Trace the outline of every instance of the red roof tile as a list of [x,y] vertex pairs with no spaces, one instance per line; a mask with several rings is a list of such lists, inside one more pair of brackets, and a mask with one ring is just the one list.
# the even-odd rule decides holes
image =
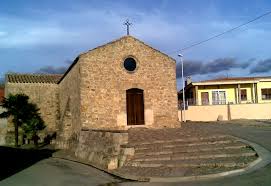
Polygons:
[[199,83],[203,83],[214,82],[218,82],[233,81],[251,81],[263,79],[271,79],[271,76],[265,76],[261,77],[233,77],[221,78],[206,80],[197,82]]
[[60,80],[63,75],[56,74],[58,75],[52,74],[9,74],[5,77],[7,78],[7,82],[12,83],[44,83],[53,84],[57,84],[59,80]]

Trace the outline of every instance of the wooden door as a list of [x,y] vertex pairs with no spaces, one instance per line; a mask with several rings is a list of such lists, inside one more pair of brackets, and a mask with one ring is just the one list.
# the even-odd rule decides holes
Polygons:
[[209,93],[207,92],[202,92],[201,95],[201,101],[202,105],[209,105]]
[[134,88],[126,91],[126,95],[127,111],[127,124],[130,125],[144,125],[144,101],[143,90]]

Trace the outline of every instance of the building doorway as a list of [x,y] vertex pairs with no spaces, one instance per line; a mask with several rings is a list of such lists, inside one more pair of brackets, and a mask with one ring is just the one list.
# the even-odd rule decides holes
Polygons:
[[202,92],[201,95],[201,104],[204,105],[209,105],[209,93],[207,92]]
[[126,90],[126,95],[127,113],[127,125],[143,125],[145,124],[144,119],[144,91],[140,89],[135,88],[131,88],[133,89]]

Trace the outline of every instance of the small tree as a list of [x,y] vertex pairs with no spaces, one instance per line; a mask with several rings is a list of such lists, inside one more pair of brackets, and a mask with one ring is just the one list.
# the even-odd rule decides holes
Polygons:
[[6,111],[0,114],[0,118],[5,118],[12,117],[12,121],[14,125],[15,131],[15,146],[18,147],[18,130],[21,125],[22,127],[22,124],[27,123],[33,118],[37,117],[38,113],[39,110],[35,104],[29,103],[29,97],[26,95],[22,94],[18,94],[14,95],[10,94],[6,99],[5,97],[2,103],[2,107],[6,109]]
[[38,135],[38,131],[43,130],[46,126],[45,127],[44,122],[38,113],[37,112],[36,116],[35,116],[22,125],[22,128],[28,137],[33,140],[36,147],[38,146],[38,139],[39,139]]

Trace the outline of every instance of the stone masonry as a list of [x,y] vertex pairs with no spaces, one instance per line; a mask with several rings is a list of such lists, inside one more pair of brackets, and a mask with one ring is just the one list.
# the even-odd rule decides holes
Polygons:
[[64,145],[73,141],[77,139],[81,128],[81,120],[80,118],[81,114],[80,105],[81,101],[80,96],[80,73],[79,64],[75,64],[73,67],[61,82],[59,85],[59,109],[60,117],[59,124],[57,128],[59,132],[58,133],[58,143]]
[[[164,127],[172,127],[176,126],[178,119],[177,115],[176,76],[176,65],[173,59],[148,46],[142,42],[130,36],[126,36],[115,41],[81,55],[79,59],[81,78],[80,82],[81,112],[81,123],[83,128],[106,128],[127,129],[126,100],[126,89],[134,88],[144,89],[145,124],[147,127],[159,128]],[[123,66],[123,61],[128,57],[133,57],[136,61],[138,66],[135,72],[127,72]]]
[[[29,96],[31,101],[37,104],[40,109],[41,114],[47,126],[47,130],[57,132],[57,137],[56,144],[58,148],[65,149],[72,149],[76,156],[82,158],[86,158],[82,152],[88,149],[87,153],[92,154],[91,157],[87,157],[90,161],[108,168],[116,168],[116,162],[119,165],[123,156],[117,160],[115,159],[123,152],[119,148],[122,143],[117,144],[109,141],[122,137],[127,130],[132,127],[137,127],[132,125],[127,126],[127,102],[126,95],[128,90],[135,89],[139,90],[143,92],[141,110],[140,114],[145,120],[139,126],[149,128],[170,128],[179,126],[178,118],[176,76],[176,65],[175,60],[131,36],[125,36],[116,40],[88,51],[79,55],[64,75],[58,77],[51,75],[9,75],[6,81],[6,95],[19,93],[23,93]],[[124,67],[124,61],[128,58],[133,58],[136,63],[136,68],[133,72],[127,71]],[[108,161],[100,162],[100,155],[108,153],[114,148]],[[125,131],[119,134],[111,131]],[[134,109],[136,105],[131,104]]]
[[41,116],[42,116],[46,124],[46,130],[52,132],[56,130],[56,126],[58,118],[58,86],[55,84],[30,83],[13,83],[7,82],[6,85],[5,89],[6,91],[5,95],[11,94],[22,93],[23,93],[29,96],[31,102],[36,103],[40,109]]
[[[0,119],[0,145],[4,145],[6,142],[5,137],[7,130],[7,119]],[[0,113],[1,113],[5,111],[0,105]]]

